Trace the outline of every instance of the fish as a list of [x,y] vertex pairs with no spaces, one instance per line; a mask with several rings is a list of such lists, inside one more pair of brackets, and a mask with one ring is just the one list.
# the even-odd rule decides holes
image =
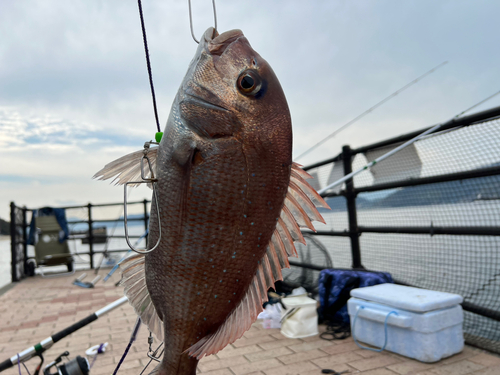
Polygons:
[[[317,207],[330,208],[307,181],[311,176],[292,160],[292,127],[290,111],[281,85],[269,64],[253,49],[241,30],[231,30],[220,34],[211,27],[204,34],[175,98],[159,145],[147,151],[157,186],[152,198],[147,248],[151,249],[158,242],[157,248],[146,254],[135,254],[121,263],[124,292],[133,308],[157,339],[164,342],[164,354],[153,374],[195,374],[198,362],[204,356],[216,353],[242,336],[257,318],[267,297],[267,292],[277,280],[283,280],[282,269],[290,267],[288,256],[298,257],[294,242],[306,244],[300,228],[315,230],[312,220],[325,223]],[[93,177],[100,179],[112,179],[117,185],[140,180],[143,149],[109,163]]]

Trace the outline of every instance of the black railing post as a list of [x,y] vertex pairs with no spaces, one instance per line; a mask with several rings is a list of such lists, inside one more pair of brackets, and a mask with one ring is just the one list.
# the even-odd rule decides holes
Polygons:
[[88,228],[89,228],[88,232],[89,246],[90,264],[90,268],[94,270],[94,261],[93,257],[94,253],[93,246],[94,239],[93,230],[92,209],[92,204],[90,203],[87,205],[88,209]]
[[[354,186],[353,179],[346,181],[346,187],[345,196],[347,205],[347,209],[349,226],[349,236],[351,241],[352,263],[352,268],[355,269],[363,268],[361,261],[359,238],[359,234],[357,222],[356,201],[356,194],[354,191]],[[347,175],[352,172],[352,166],[351,161],[352,155],[350,147],[349,145],[343,146],[342,153],[343,166],[344,170],[344,175]]]
[[13,283],[19,281],[17,276],[16,267],[17,262],[16,243],[16,217],[15,213],[16,207],[14,202],[10,202],[10,225],[11,247],[11,279]]
[[145,199],[143,200],[144,218],[144,228],[146,232],[148,229],[148,219],[147,203],[148,203],[147,199]]
[[23,216],[23,221],[22,225],[23,233],[23,265],[22,269],[24,274],[23,276],[24,278],[27,274],[27,243],[28,239],[27,228],[28,227],[27,220],[27,209],[25,205],[22,210]]

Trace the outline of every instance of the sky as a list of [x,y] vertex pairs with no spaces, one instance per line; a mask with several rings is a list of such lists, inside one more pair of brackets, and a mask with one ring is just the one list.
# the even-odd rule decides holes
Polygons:
[[[499,90],[500,42],[498,20],[500,1],[428,0],[328,0],[216,0],[219,32],[241,28],[255,50],[269,62],[282,84],[292,115],[295,157],[353,118],[428,70],[445,61],[449,63],[351,126],[299,161],[305,165],[337,155],[343,145],[360,146],[443,122]],[[93,175],[107,163],[125,154],[142,148],[145,141],[153,138],[156,130],[141,34],[137,2],[130,0],[74,0],[70,2],[51,0],[0,1],[0,218],[9,219],[9,201],[31,208],[113,202],[119,202],[123,196],[122,188],[91,179]],[[142,0],[160,119],[163,128],[172,102],[197,46],[190,36],[187,0]],[[193,0],[194,31],[198,38],[212,23],[211,1]],[[132,199],[151,198],[150,189],[141,188],[134,192]],[[500,105],[499,95],[473,111],[478,111]]]

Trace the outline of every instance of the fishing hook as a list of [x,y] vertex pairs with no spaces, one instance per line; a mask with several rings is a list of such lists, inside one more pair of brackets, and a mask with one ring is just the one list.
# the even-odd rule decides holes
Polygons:
[[[128,245],[131,250],[139,254],[145,254],[149,253],[153,251],[159,246],[161,239],[161,227],[160,212],[157,193],[156,186],[158,180],[155,177],[151,162],[147,155],[149,148],[151,144],[159,144],[156,142],[146,142],[144,146],[144,154],[141,160],[141,175],[142,181],[129,181],[124,184],[124,220],[125,238]],[[153,191],[153,194],[156,205],[158,222],[158,226],[159,234],[157,242],[154,247],[150,249],[144,250],[137,249],[131,244],[128,233],[127,214],[127,185],[132,184],[141,184],[144,183],[151,183]],[[150,172],[150,176],[149,178],[145,175],[144,170],[144,161],[146,160]]]
[[[199,42],[196,38],[194,34],[192,17],[191,0],[188,0],[189,9],[189,13],[190,27],[192,37],[197,44],[199,44]],[[216,32],[217,30],[217,18],[216,11],[215,0],[212,0],[214,16],[214,28]]]

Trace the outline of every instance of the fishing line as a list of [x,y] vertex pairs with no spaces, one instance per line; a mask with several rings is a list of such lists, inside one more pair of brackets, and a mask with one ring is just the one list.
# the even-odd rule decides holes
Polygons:
[[148,72],[150,85],[151,89],[153,104],[155,117],[157,129],[160,134],[161,131],[159,121],[157,108],[154,88],[152,75],[152,71],[150,61],[148,47],[145,27],[143,15],[141,0],[138,0],[138,4],[140,16],[142,32],[146,58]]
[[421,139],[429,134],[433,133],[437,131],[442,127],[449,124],[453,123],[459,117],[494,97],[500,93],[500,91],[496,92],[496,93],[477,103],[465,110],[459,113],[452,118],[446,122],[433,126],[435,127],[430,128],[422,133],[390,151],[369,163],[363,167],[357,170],[352,172],[340,179],[320,190],[317,192],[322,196],[328,190],[344,182],[349,180],[358,174],[391,156],[410,145]]
[[297,160],[306,155],[339,133],[343,130],[374,110],[397,95],[411,86],[415,84],[425,77],[448,63],[448,61],[445,61],[423,74],[404,86],[382,100],[342,126],[307,150],[294,159]]
[[[149,362],[148,362],[139,375],[142,375],[147,368],[153,360],[153,358],[150,358]],[[163,342],[162,342],[155,351],[152,355],[155,357],[160,348],[163,346]],[[162,350],[158,356],[159,357],[161,357],[164,351],[164,349],[162,349]]]
[[113,373],[113,375],[116,375],[123,362],[129,351],[133,343],[136,339],[141,323],[141,318],[139,317],[138,316],[128,344],[120,360]]
[[31,375],[30,372],[24,362],[22,362],[23,365],[28,374],[29,375]]
[[[22,375],[20,365],[21,361],[20,363],[20,357],[18,352],[17,356],[17,360],[18,368],[19,375]],[[29,375],[31,375],[30,372],[24,362],[22,362],[23,366],[28,374]]]
[[482,104],[491,99],[499,94],[500,94],[500,91],[497,92],[483,100],[469,108],[462,112],[458,115],[455,117],[459,117],[464,114],[477,107]]

